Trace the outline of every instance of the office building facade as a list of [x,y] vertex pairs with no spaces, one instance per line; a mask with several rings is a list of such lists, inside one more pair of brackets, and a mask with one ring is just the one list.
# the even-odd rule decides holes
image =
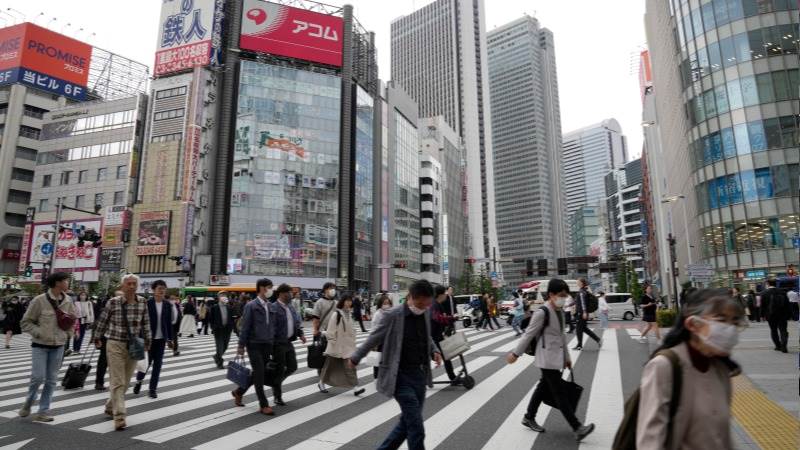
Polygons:
[[497,235],[495,227],[495,201],[491,119],[484,17],[484,2],[480,0],[438,0],[410,14],[394,20],[391,25],[391,78],[407,92],[418,103],[420,117],[443,116],[447,124],[462,138],[465,150],[468,221],[471,255],[479,258],[490,257],[497,248]]
[[[798,179],[798,110],[797,3],[781,1],[715,1],[701,3],[648,1],[645,22],[652,61],[654,85],[659,100],[657,108],[667,181],[667,197],[684,196],[685,202],[673,202],[668,207],[668,227],[677,240],[675,247],[679,269],[696,262],[710,263],[716,270],[711,284],[722,286],[754,286],[768,277],[786,274],[790,265],[798,265],[798,253],[792,242],[799,232]],[[681,281],[687,280],[685,271],[681,270]]]
[[606,189],[607,233],[609,253],[618,256],[631,264],[642,282],[645,278],[645,273],[643,256],[642,225],[645,217],[642,203],[642,192],[643,176],[641,159],[637,159],[626,164],[622,170],[608,172],[605,179]]
[[548,259],[554,263],[557,258],[566,256],[566,217],[562,210],[564,200],[560,116],[553,36],[550,30],[541,27],[535,18],[526,16],[491,31],[487,37],[488,58],[491,101],[496,211],[499,251],[503,258],[515,260],[503,264],[505,280],[512,285],[519,285],[525,278],[526,260]]

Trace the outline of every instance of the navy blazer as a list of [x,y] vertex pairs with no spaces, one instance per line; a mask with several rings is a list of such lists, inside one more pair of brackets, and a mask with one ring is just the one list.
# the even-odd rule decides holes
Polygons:
[[291,305],[287,305],[288,311],[292,316],[293,320],[294,329],[291,337],[288,337],[288,318],[284,309],[277,301],[274,305],[276,308],[277,315],[276,316],[277,320],[275,326],[275,342],[280,342],[284,343],[288,342],[292,342],[298,339],[302,334],[302,321],[299,315]]
[[[173,309],[171,303],[166,298],[162,302],[161,331],[163,339],[170,341],[174,339],[173,333],[172,318]],[[149,317],[151,326],[150,328],[151,332],[151,338],[155,339],[156,332],[157,320],[158,320],[155,300],[152,298],[147,301]]]
[[271,303],[267,303],[267,309],[269,312],[269,319],[265,310],[256,298],[246,304],[243,310],[243,314],[241,318],[239,336],[239,347],[246,347],[248,343],[271,344],[274,342],[277,322],[277,310],[278,306]]

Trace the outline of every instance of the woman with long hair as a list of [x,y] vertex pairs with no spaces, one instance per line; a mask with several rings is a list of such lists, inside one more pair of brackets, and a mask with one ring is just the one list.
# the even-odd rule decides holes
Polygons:
[[190,296],[186,296],[186,301],[183,307],[183,317],[181,323],[179,336],[184,336],[193,337],[196,332],[197,334],[197,326],[195,317],[197,313],[197,308],[195,304],[195,300]]
[[[744,311],[740,304],[725,289],[705,289],[689,294],[674,326],[643,370],[641,383],[636,435],[637,448],[682,449],[714,449],[733,448],[730,436],[731,384],[730,378],[740,373],[739,366],[729,358],[738,340],[740,331],[746,326]],[[680,386],[677,408],[671,417],[670,412],[673,387]],[[673,377],[673,363],[680,367],[681,380],[676,384]]]
[[[331,314],[324,332],[327,342],[327,346],[325,350],[326,362],[321,372],[320,386],[328,385],[342,387],[354,387],[358,384],[355,373],[348,373],[347,361],[356,350],[356,334],[352,312],[354,298],[352,294],[346,293],[341,295],[337,302],[335,312]],[[364,392],[364,387],[353,392],[357,396]]]

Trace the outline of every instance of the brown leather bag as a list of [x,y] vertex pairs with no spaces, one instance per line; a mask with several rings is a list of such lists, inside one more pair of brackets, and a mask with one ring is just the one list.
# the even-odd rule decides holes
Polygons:
[[50,303],[54,310],[57,318],[57,322],[60,329],[67,331],[75,326],[76,318],[71,315],[64,312],[59,308],[54,299],[50,298],[49,293],[45,293],[46,297]]

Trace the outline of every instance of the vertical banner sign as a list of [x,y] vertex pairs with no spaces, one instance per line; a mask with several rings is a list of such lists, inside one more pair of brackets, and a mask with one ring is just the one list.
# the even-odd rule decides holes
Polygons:
[[183,256],[183,261],[182,270],[189,272],[191,269],[192,249],[192,245],[194,221],[195,208],[193,203],[187,201],[186,205],[184,229]]
[[150,255],[164,255],[168,253],[169,240],[171,220],[171,211],[161,211],[159,212],[144,212],[140,213],[139,227],[138,231],[136,253],[137,256]]
[[26,223],[23,234],[18,269],[19,272],[24,272],[29,259],[28,255],[29,253],[33,222],[35,217],[35,207],[28,207],[26,213]]
[[214,42],[221,44],[222,0],[162,0],[161,15],[159,25],[159,31],[154,68],[154,76],[158,77],[173,73],[187,70],[197,66],[206,66],[218,59],[219,47],[214,47]]
[[342,63],[343,31],[343,20],[339,17],[259,0],[244,0],[240,45],[243,49],[300,59],[341,67]]

